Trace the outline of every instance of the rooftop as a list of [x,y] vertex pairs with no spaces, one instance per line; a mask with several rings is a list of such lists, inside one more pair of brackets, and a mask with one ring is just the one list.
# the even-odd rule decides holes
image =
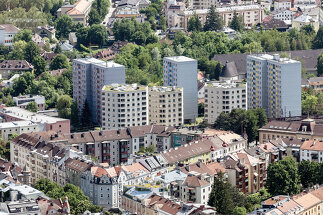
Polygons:
[[73,62],[77,62],[85,64],[91,64],[102,67],[106,68],[119,67],[123,67],[125,66],[116,63],[112,61],[106,62],[108,61],[104,61],[94,58],[81,58],[73,60]]
[[197,60],[183,56],[174,56],[172,57],[164,57],[164,60],[168,60],[178,62],[193,62],[197,61]]
[[5,30],[5,32],[10,33],[17,33],[19,30],[17,27],[11,24],[0,24],[0,30]]
[[150,90],[148,91],[159,92],[167,92],[178,91],[182,91],[183,89],[184,88],[173,86],[155,86],[147,88]]
[[0,129],[12,128],[21,127],[28,126],[37,125],[31,121],[27,120],[28,121],[18,121],[8,122],[0,123]]
[[208,87],[223,88],[229,89],[232,88],[246,87],[246,84],[245,84],[241,82],[236,82],[228,80],[228,81],[221,82],[217,81],[213,82],[208,82],[206,86]]
[[0,112],[2,112],[6,115],[24,120],[29,120],[33,122],[48,123],[55,123],[59,121],[63,121],[67,120],[67,119],[52,117],[35,113],[34,113],[18,107],[4,107],[6,108],[0,109]]
[[102,90],[107,91],[123,92],[134,91],[145,91],[147,87],[135,84],[130,85],[126,84],[119,84],[115,83],[110,85],[105,85]]
[[301,146],[300,148],[303,150],[314,151],[323,151],[323,142],[315,140],[306,140]]

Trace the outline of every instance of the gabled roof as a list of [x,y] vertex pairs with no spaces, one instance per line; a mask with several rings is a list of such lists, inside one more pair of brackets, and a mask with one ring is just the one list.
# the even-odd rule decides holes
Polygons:
[[17,33],[19,30],[20,29],[15,26],[11,24],[0,24],[0,30],[3,30],[7,33]]
[[202,187],[206,186],[210,184],[208,181],[204,180],[202,176],[200,175],[201,176],[192,175],[188,175],[183,183],[183,186],[194,187]]
[[189,164],[180,168],[180,170],[184,173],[188,174],[192,171],[196,172],[200,174],[202,174],[206,173],[211,176],[215,175],[214,174],[214,173],[205,163],[198,161],[198,162],[191,164]]
[[323,152],[323,143],[322,141],[312,140],[308,140],[304,141],[300,148],[303,150],[314,151],[319,151]]
[[236,64],[235,62],[231,61],[232,62],[227,62],[224,66],[222,71],[220,75],[222,77],[234,77],[239,75],[239,73],[237,69]]
[[7,70],[24,71],[31,70],[33,69],[33,65],[32,65],[25,60],[5,60],[1,63],[0,64],[0,70]]

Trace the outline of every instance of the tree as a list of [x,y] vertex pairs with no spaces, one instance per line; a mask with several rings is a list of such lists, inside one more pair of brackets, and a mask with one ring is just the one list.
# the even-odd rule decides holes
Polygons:
[[215,177],[213,186],[210,194],[209,199],[208,205],[215,207],[217,212],[224,215],[228,215],[233,213],[234,205],[234,203],[232,197],[230,193],[231,185],[230,183],[226,181],[222,172],[220,172],[217,177]]
[[102,208],[93,204],[89,199],[89,197],[85,196],[82,190],[78,187],[72,184],[67,184],[63,187],[54,182],[49,181],[51,180],[45,179],[40,179],[35,183],[34,187],[39,190],[41,191],[47,196],[54,199],[62,198],[63,199],[64,199],[66,195],[68,198],[71,210],[71,214],[82,214],[85,212],[84,211],[88,210],[92,212],[98,212],[102,211]]
[[246,208],[242,207],[236,207],[233,211],[233,215],[246,215],[247,211],[246,212]]
[[317,75],[320,76],[323,74],[323,51],[319,56],[317,60]]
[[64,14],[58,18],[56,22],[56,34],[58,38],[68,38],[69,33],[71,32],[74,26],[74,25],[73,21],[71,17],[65,14]]
[[29,102],[26,107],[26,110],[33,112],[37,112],[38,110],[38,106],[36,102],[34,101],[30,102]]
[[77,42],[78,46],[80,46],[80,44],[86,45],[85,46],[89,44],[88,34],[89,32],[89,28],[83,27],[81,28],[76,32]]
[[313,42],[313,47],[314,49],[318,49],[323,48],[323,26],[320,26],[320,27]]
[[316,112],[317,105],[318,103],[318,99],[317,97],[313,95],[308,95],[310,96],[307,96],[305,100],[302,100],[302,110],[303,112],[308,114],[312,114]]
[[204,27],[204,30],[207,31],[215,31],[222,30],[224,25],[224,22],[222,18],[219,14],[219,13],[215,11],[215,8],[212,4],[207,15],[206,20]]
[[145,32],[139,31],[135,33],[134,36],[134,40],[133,40],[136,44],[140,45],[145,44],[147,38],[146,37],[144,33]]
[[154,153],[155,152],[155,148],[154,145],[151,145],[147,147],[145,151],[149,153]]
[[189,19],[188,26],[188,31],[192,32],[195,31],[200,32],[202,29],[202,25],[197,14],[195,12],[194,15]]
[[82,117],[81,119],[83,128],[84,127],[89,127],[91,124],[91,114],[88,102],[89,101],[85,100],[84,105],[82,111]]
[[163,16],[160,16],[159,24],[159,28],[163,30],[165,32],[167,28],[166,21],[166,20],[165,16],[161,15]]
[[71,108],[73,100],[69,95],[62,95],[58,98],[57,103],[57,105],[56,106],[58,111],[59,117],[67,119],[70,119],[71,117]]
[[60,54],[56,56],[55,57],[50,64],[50,68],[51,70],[55,70],[59,69],[68,68],[69,66],[69,62],[68,64],[67,57],[65,55],[61,54]]
[[99,14],[96,9],[92,8],[89,14],[89,25],[98,24],[100,24],[102,20],[101,21],[101,16]]
[[71,118],[70,116],[72,127],[73,125],[73,129],[75,129],[75,130],[79,128],[80,126],[80,122],[78,106],[76,101],[73,101],[72,105],[71,106]]
[[25,59],[25,55],[24,54],[26,47],[27,43],[26,42],[21,40],[22,41],[18,41],[13,44],[13,51],[11,52],[10,53],[8,58],[15,60],[18,60]]
[[24,56],[25,60],[31,63],[33,62],[34,58],[35,58],[40,55],[40,50],[38,46],[32,41],[31,41],[27,43],[24,51]]
[[299,180],[298,168],[297,164],[293,157],[286,157],[282,160],[269,165],[269,167],[267,171],[267,179],[266,186],[271,195],[290,195],[297,194],[300,188],[299,186],[300,178]]
[[33,63],[34,68],[34,72],[36,76],[38,76],[44,72],[45,72],[47,64],[47,63],[42,57],[38,56],[36,56],[33,60],[32,65]]
[[236,11],[235,11],[231,22],[230,25],[231,28],[237,31],[242,31],[244,28],[243,17],[241,15],[237,15]]
[[204,103],[199,103],[198,106],[198,115],[199,117],[203,117],[204,115],[204,109],[205,111],[204,105],[205,107]]
[[151,56],[154,61],[159,61],[161,59],[161,55],[159,50],[158,47],[154,47],[151,51]]
[[17,41],[23,40],[21,41],[30,42],[32,39],[32,31],[29,29],[22,29],[24,30],[20,30],[14,37],[14,41],[16,42]]
[[298,168],[298,172],[300,177],[300,181],[303,187],[305,188],[310,187],[314,185],[319,183],[320,164],[316,162],[312,161],[312,162],[305,160],[304,160],[300,162]]
[[108,0],[95,0],[92,5],[92,8],[96,10],[100,16],[101,18],[102,21],[108,13],[110,5],[110,1]]
[[88,41],[92,44],[96,44],[100,46],[102,46],[107,42],[108,38],[108,34],[106,29],[103,25],[99,24],[93,24],[90,28],[88,32]]
[[58,43],[55,48],[54,53],[61,53],[62,51],[61,47]]

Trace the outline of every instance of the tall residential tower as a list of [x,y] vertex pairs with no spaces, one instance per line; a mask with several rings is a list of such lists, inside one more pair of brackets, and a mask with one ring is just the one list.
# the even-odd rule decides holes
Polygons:
[[198,115],[198,102],[197,79],[197,60],[182,56],[177,56],[173,57],[165,57],[163,60],[163,68],[164,72],[163,76],[164,82],[164,86],[172,86],[183,87],[184,114],[184,120],[192,121],[194,122]]
[[282,58],[277,54],[273,55],[263,54],[261,55],[251,55],[247,56],[247,78],[248,100],[248,109],[259,108],[265,108],[268,118],[277,118],[286,117],[301,116],[301,62],[287,58]]
[[82,110],[87,99],[91,114],[91,120],[96,124],[100,124],[101,120],[101,90],[104,85],[108,85],[114,83],[125,84],[125,66],[112,62],[107,62],[95,59],[96,58],[84,58],[73,60],[73,98],[78,104],[80,112]]

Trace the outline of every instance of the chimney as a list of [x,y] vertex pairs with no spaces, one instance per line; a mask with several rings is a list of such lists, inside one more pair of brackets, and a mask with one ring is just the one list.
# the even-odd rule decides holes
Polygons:
[[265,143],[264,148],[266,151],[267,149],[267,145]]

